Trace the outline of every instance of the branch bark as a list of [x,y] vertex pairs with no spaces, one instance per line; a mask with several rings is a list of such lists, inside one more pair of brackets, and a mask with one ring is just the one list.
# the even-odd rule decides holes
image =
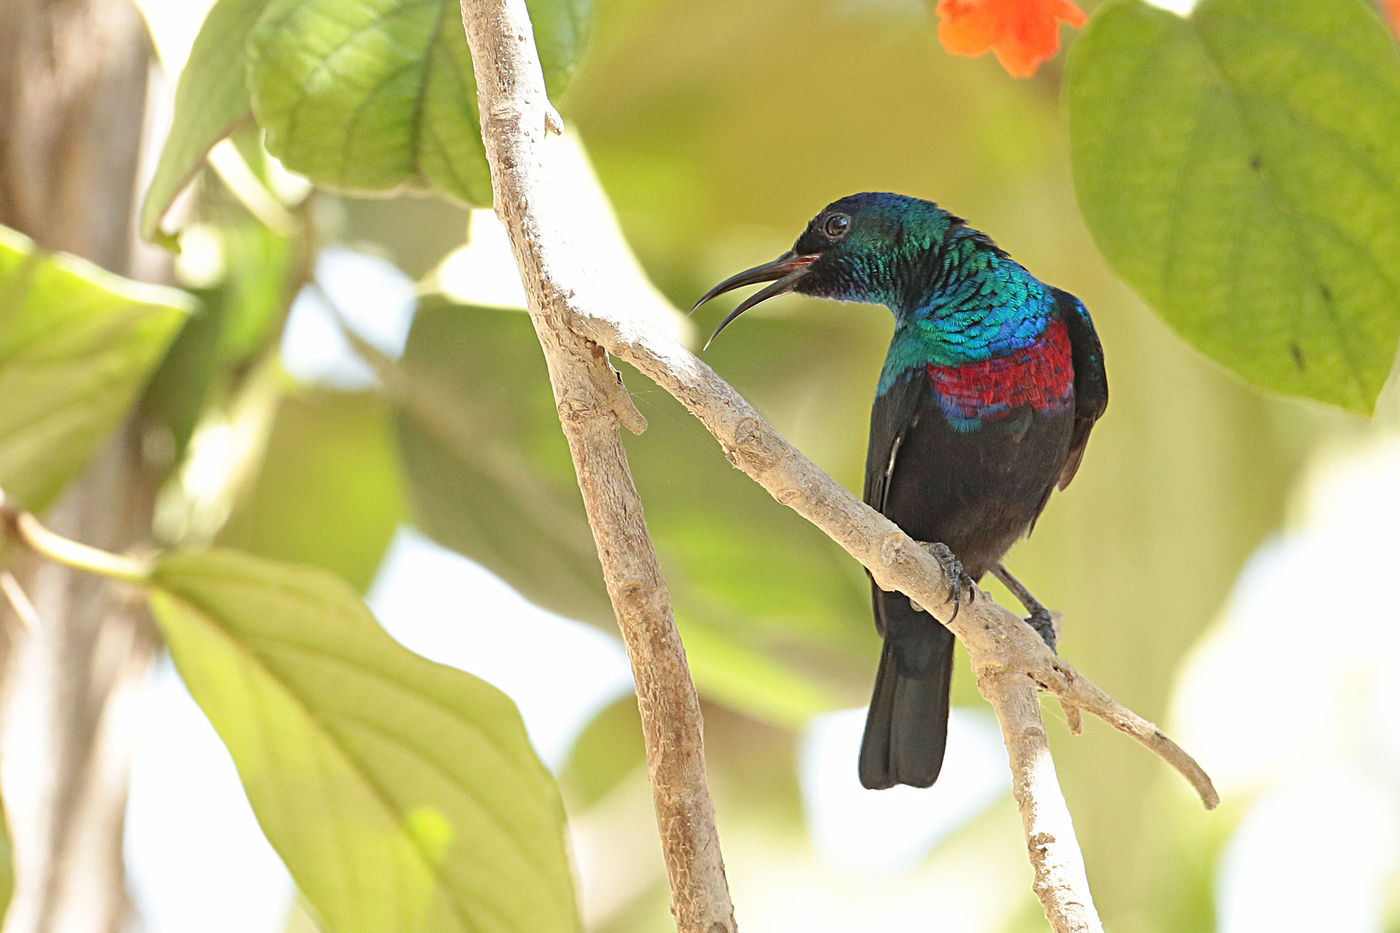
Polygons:
[[[5,703],[0,739],[0,768],[16,869],[14,896],[4,923],[4,933],[114,933],[124,927],[129,910],[122,842],[134,723],[132,703],[155,651],[156,637],[141,602],[100,579],[21,554],[14,556],[8,590],[18,595],[29,625],[12,611],[13,599],[0,600]],[[0,223],[23,231],[47,249],[73,252],[116,272],[130,274],[139,261],[147,278],[158,276],[135,242],[133,213],[150,56],[146,26],[133,4],[103,0],[4,0],[0,8]],[[119,551],[147,542],[158,476],[142,454],[141,430],[128,425],[49,514],[50,525],[67,536]]]
[[657,818],[672,895],[671,908],[681,933],[733,933],[736,929],[705,772],[702,715],[675,621],[670,598],[649,534],[619,434],[621,424],[639,434],[646,426],[601,348],[568,328],[567,272],[556,268],[555,235],[531,206],[535,153],[548,121],[559,120],[549,105],[538,64],[522,53],[534,54],[532,26],[523,4],[491,4],[462,0],[464,20],[473,51],[483,129],[498,213],[509,229],[512,247],[527,292],[530,314],[545,356],[563,430],[568,443],[608,591],[632,665]]
[[[592,398],[585,404],[566,404],[581,378],[560,379],[554,369],[580,336],[632,365],[683,403],[715,435],[727,458],[783,503],[808,519],[870,570],[879,586],[908,594],[950,627],[969,652],[981,691],[996,711],[1008,747],[1015,794],[1026,831],[1037,893],[1055,931],[1100,930],[1069,815],[1055,778],[1035,690],[1055,694],[1073,724],[1082,709],[1096,715],[1158,754],[1192,784],[1208,809],[1220,799],[1200,765],[1153,725],[1119,704],[1048,649],[1022,620],[983,595],[949,619],[948,582],[938,562],[883,516],[866,506],[784,440],[744,399],[675,339],[675,311],[646,283],[620,234],[609,226],[610,210],[576,149],[546,139],[546,129],[559,123],[547,100],[524,0],[462,0],[463,14],[475,64],[484,138],[491,167],[497,212],[507,226],[551,372],[571,448],[585,440],[575,421],[606,410],[623,422],[637,418],[600,351],[591,364]],[[649,759],[654,735],[698,735],[698,725],[689,725],[690,708],[648,710],[643,700],[643,713],[665,718],[648,726]],[[697,853],[674,851],[666,838],[674,904],[686,899],[675,886],[692,882],[699,870],[670,863]],[[638,547],[654,561],[648,541],[601,534],[594,525],[607,575],[613,546]],[[684,796],[662,784],[671,776],[652,768],[657,801]],[[598,443],[615,443],[616,430],[594,434]],[[634,580],[638,588],[660,585],[650,577]],[[610,593],[619,581],[623,595],[634,582],[609,580]],[[702,772],[688,792],[703,791]],[[626,632],[629,621],[619,605],[619,620]],[[587,460],[585,451],[575,453],[576,465]],[[641,509],[632,497],[625,508]]]
[[1082,857],[1068,809],[1059,787],[1034,684],[1017,672],[1008,670],[979,676],[978,688],[995,710],[1006,748],[1013,778],[1012,789],[1021,816],[1034,875],[1033,888],[1055,933],[1102,933],[1103,928],[1093,904]]

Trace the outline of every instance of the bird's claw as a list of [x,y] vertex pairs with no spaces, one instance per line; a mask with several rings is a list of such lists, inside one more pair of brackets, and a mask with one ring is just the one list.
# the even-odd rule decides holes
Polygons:
[[921,546],[939,563],[949,580],[946,599],[954,604],[954,611],[949,618],[950,622],[955,619],[961,607],[964,589],[967,593],[967,598],[970,603],[976,599],[977,589],[975,582],[965,571],[960,561],[946,545],[940,542],[920,542]]
[[1026,622],[1043,640],[1052,653],[1057,653],[1056,648],[1057,639],[1052,614],[1042,606],[1037,609],[1025,618]]

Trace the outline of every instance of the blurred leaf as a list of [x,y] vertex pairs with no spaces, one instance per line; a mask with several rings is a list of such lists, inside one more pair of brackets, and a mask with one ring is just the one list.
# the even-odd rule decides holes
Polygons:
[[[810,844],[809,828],[804,815],[799,773],[803,735],[801,731],[739,713],[729,707],[707,702],[704,709],[704,723],[708,735],[723,735],[723,741],[706,741],[706,766],[712,791],[726,816],[743,814],[744,822],[751,826],[764,825],[769,831],[801,840],[803,848]],[[856,747],[852,742],[851,755],[840,777],[853,782]]]
[[629,774],[645,765],[645,752],[636,697],[628,695],[619,699],[598,713],[577,738],[559,775],[559,780],[567,795],[570,812],[582,812],[597,803],[622,782]]
[[[249,37],[249,77],[254,112],[267,133],[267,147],[289,167],[322,185],[347,190],[385,191],[403,187],[438,190],[469,203],[485,205],[491,202],[490,182],[481,141],[473,71],[458,0],[272,0]],[[586,41],[592,0],[535,0],[529,5],[546,78],[556,95],[574,69]]]
[[564,438],[560,430],[538,345],[524,311],[449,307],[430,299],[417,311],[402,358],[403,379],[385,380],[396,412],[408,489],[420,527],[438,542],[484,565],[538,604],[558,613],[607,625],[613,617]]
[[195,302],[187,293],[125,280],[75,256],[45,253],[19,233],[0,226],[0,400],[0,489],[29,510],[42,511],[86,464],[128,412],[180,326],[186,322]]
[[221,322],[217,361],[223,366],[240,366],[260,355],[280,337],[281,326],[299,286],[305,247],[297,238],[280,234],[242,213],[240,207],[237,219],[220,224],[221,245],[226,271],[220,292]]
[[245,50],[248,33],[268,0],[218,0],[209,12],[195,40],[177,88],[172,126],[141,210],[141,234],[148,239],[158,239],[160,221],[181,189],[191,180],[212,147],[249,115],[250,105],[246,79]]
[[[783,642],[768,644],[761,638],[750,638],[737,623],[762,620],[771,628],[773,622],[732,610],[725,612],[677,610],[678,623],[683,637],[687,659],[699,691],[710,698],[772,724],[797,730],[811,716],[839,705],[839,700],[820,677],[819,653],[801,643],[800,630],[796,626]],[[673,585],[670,590],[687,603],[699,594]],[[809,652],[812,666],[803,671],[803,651]],[[664,551],[667,535],[662,534],[658,548]],[[788,655],[782,649],[784,641],[791,651]]]
[[287,398],[279,405],[256,480],[239,499],[218,543],[272,559],[328,569],[362,592],[369,587],[404,510],[389,410],[378,394],[310,390]]
[[[728,464],[711,437],[667,395],[654,389],[642,397],[651,425],[641,438],[628,438],[629,455],[647,512],[649,528],[663,563],[697,683],[701,692],[770,721],[790,726],[839,702],[827,683],[843,669],[856,683],[868,677],[865,663],[852,670],[845,648],[874,640],[861,572],[842,552]],[[402,380],[386,380],[397,409],[406,477],[418,521],[429,535],[497,573],[528,598],[552,610],[613,628],[613,618],[536,338],[522,311],[448,306],[431,299],[418,310],[404,355]]]
[[[364,198],[327,196],[319,199],[318,208],[324,212],[332,203],[341,208],[334,232],[336,239],[355,251],[372,253],[387,259],[415,281],[424,278],[438,266],[446,255],[466,243],[471,214],[469,210],[456,203],[434,198]],[[320,232],[325,235],[323,223]]]
[[229,748],[263,828],[329,931],[569,931],[578,930],[557,789],[530,746],[517,711],[506,696],[473,676],[417,657],[389,638],[347,585],[323,571],[273,564],[230,551],[164,557],[153,572],[152,605],[182,678]]
[[1395,359],[1400,322],[1400,57],[1374,10],[1361,0],[1204,0],[1187,18],[1132,0],[1103,8],[1071,52],[1068,91],[1075,183],[1086,221],[1109,262],[1177,332],[1205,353],[1257,385],[1369,413]]
[[170,465],[180,462],[206,404],[215,370],[214,364],[222,323],[217,292],[205,291],[199,294],[202,304],[200,313],[194,315],[180,331],[149,382],[141,400],[143,413],[155,424],[167,428],[172,444],[167,452]]
[[280,933],[322,933],[311,914],[311,907],[305,901],[304,897],[300,897],[292,905],[287,918],[286,924]]
[[[795,790],[794,734],[812,712],[829,708],[831,700],[817,692],[807,682],[763,657],[734,657],[741,649],[732,642],[719,639],[706,629],[685,630],[685,645],[689,661],[707,697],[705,708],[707,766],[712,786],[718,780],[729,780],[746,794],[754,791],[765,795],[775,787]],[[601,711],[580,733],[559,776],[572,812],[594,806],[646,761],[636,697],[628,694]],[[770,796],[761,807],[772,816],[792,805],[792,801]],[[736,681],[746,676],[759,682],[747,688],[726,688],[724,681]],[[808,698],[805,707],[794,702],[790,696]],[[778,682],[766,685],[762,682],[771,676]],[[761,781],[753,771],[757,767],[763,772]]]
[[[591,37],[593,16],[593,0],[526,0],[543,73],[549,94],[554,98],[562,97],[566,92],[583,57]],[[460,1],[456,4],[447,3],[450,9],[455,10],[460,21]]]
[[9,832],[7,816],[0,807],[0,916],[4,916],[8,909],[13,898],[15,877],[14,878],[13,848]]
[[267,349],[276,337],[291,300],[292,283],[296,270],[297,250],[291,238],[277,234],[238,208],[235,217],[226,217],[217,229],[226,272],[219,286],[201,291],[202,310],[181,332],[152,379],[143,398],[144,409],[171,429],[176,460],[180,458],[207,403],[216,401],[245,364]]
[[[457,0],[218,0],[204,21],[178,84],[173,123],[141,210],[141,233],[148,239],[163,240],[158,224],[181,189],[191,180],[210,150],[256,110],[268,133],[268,145],[290,167],[327,186],[382,191],[406,185],[437,189],[471,203],[489,204],[490,190],[480,139],[472,68]],[[561,95],[576,68],[588,39],[593,0],[536,0],[530,4],[536,40],[552,95]],[[303,108],[311,110],[314,127],[302,123]]]

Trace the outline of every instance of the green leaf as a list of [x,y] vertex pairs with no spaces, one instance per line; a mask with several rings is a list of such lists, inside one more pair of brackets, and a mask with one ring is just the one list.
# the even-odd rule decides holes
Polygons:
[[645,766],[645,756],[640,717],[635,696],[629,695],[618,699],[599,712],[580,732],[559,774],[560,783],[567,796],[571,813],[580,813],[595,805],[620,784],[629,774]]
[[529,744],[517,711],[506,695],[467,673],[425,660],[392,641],[346,584],[323,571],[269,563],[231,551],[167,556],[154,567],[151,602],[180,674],[230,750],[258,819],[327,929],[339,933],[402,931],[574,931],[579,929],[563,835],[563,816],[555,785]]
[[194,307],[193,299],[183,292],[126,280],[75,256],[45,253],[20,233],[0,226],[0,400],[0,489],[28,509],[41,512],[84,467],[126,415],[174,336]]
[[[289,167],[322,185],[345,190],[386,191],[403,187],[441,191],[468,203],[489,205],[492,193],[480,135],[473,69],[457,0],[272,0],[249,37],[249,73],[253,111],[267,133],[267,147]],[[531,6],[538,46],[552,93],[558,93],[577,63],[585,42],[591,3],[584,0],[536,0]]]
[[1071,53],[1068,91],[1075,183],[1087,224],[1108,261],[1178,333],[1206,354],[1258,386],[1369,413],[1394,361],[1400,334],[1400,54],[1373,9],[1360,0],[1204,0],[1187,19],[1132,0],[1100,9]]
[[[440,543],[482,564],[540,605],[565,615],[609,626],[613,618],[596,553],[538,349],[524,311],[451,308],[430,300],[417,311],[402,359],[402,378],[385,380],[396,412],[409,496],[423,531]],[[504,341],[489,340],[496,333],[521,337],[504,359],[496,354]],[[532,369],[539,375],[533,385],[521,377]],[[489,343],[467,325],[478,321]],[[514,379],[500,379],[507,367],[513,370]]]
[[249,116],[250,106],[245,63],[247,36],[268,0],[218,0],[209,12],[193,44],[187,64],[180,77],[176,93],[173,122],[140,213],[141,234],[148,239],[159,239],[159,223],[180,190],[191,180],[212,147]]
[[168,427],[174,442],[174,459],[180,460],[196,426],[208,405],[222,402],[232,383],[237,383],[253,361],[277,339],[303,259],[292,241],[239,211],[223,218],[218,230],[226,271],[219,285],[199,291],[202,311],[183,329],[150,382],[142,401],[144,413]]
[[365,250],[365,244],[372,244],[373,254],[389,261],[411,279],[417,281],[429,276],[449,253],[461,247],[470,234],[471,210],[457,203],[443,199],[333,196],[325,195],[318,202],[338,208],[339,224],[334,233],[335,241],[352,249]]
[[[551,96],[557,98],[565,94],[583,56],[590,38],[593,10],[593,0],[526,0],[547,89]],[[460,12],[460,1],[454,6]]]
[[13,857],[13,847],[9,832],[7,816],[0,807],[0,916],[7,912],[13,898],[15,883]]
[[404,511],[392,423],[387,406],[378,394],[309,390],[281,401],[255,480],[241,496],[219,538],[219,543],[267,558],[316,566],[329,570],[363,592],[369,586]]
[[[297,237],[281,235],[238,211],[229,209],[228,215],[217,217],[219,236],[226,272],[219,287],[220,321],[216,363],[224,367],[241,367],[263,354],[280,339],[283,322],[307,271],[306,244]],[[206,206],[206,216],[213,214]]]
[[[141,233],[150,240],[168,240],[158,225],[179,191],[192,179],[212,147],[256,111],[268,132],[267,145],[290,167],[327,186],[379,192],[403,186],[436,189],[476,205],[490,202],[489,178],[480,141],[474,79],[457,0],[217,0],[202,26],[178,85],[173,123],[141,210]],[[536,0],[530,4],[537,42],[551,94],[561,94],[576,68],[588,39],[593,0]]]

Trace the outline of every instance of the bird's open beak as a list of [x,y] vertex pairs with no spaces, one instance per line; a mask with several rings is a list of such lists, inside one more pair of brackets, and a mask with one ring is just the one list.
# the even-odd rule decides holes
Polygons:
[[692,314],[702,305],[719,295],[740,287],[763,282],[772,282],[772,284],[748,297],[721,322],[702,349],[708,348],[710,344],[726,326],[747,310],[772,297],[792,291],[818,255],[800,255],[793,251],[789,251],[773,261],[738,273],[715,286],[699,299],[691,310]]

